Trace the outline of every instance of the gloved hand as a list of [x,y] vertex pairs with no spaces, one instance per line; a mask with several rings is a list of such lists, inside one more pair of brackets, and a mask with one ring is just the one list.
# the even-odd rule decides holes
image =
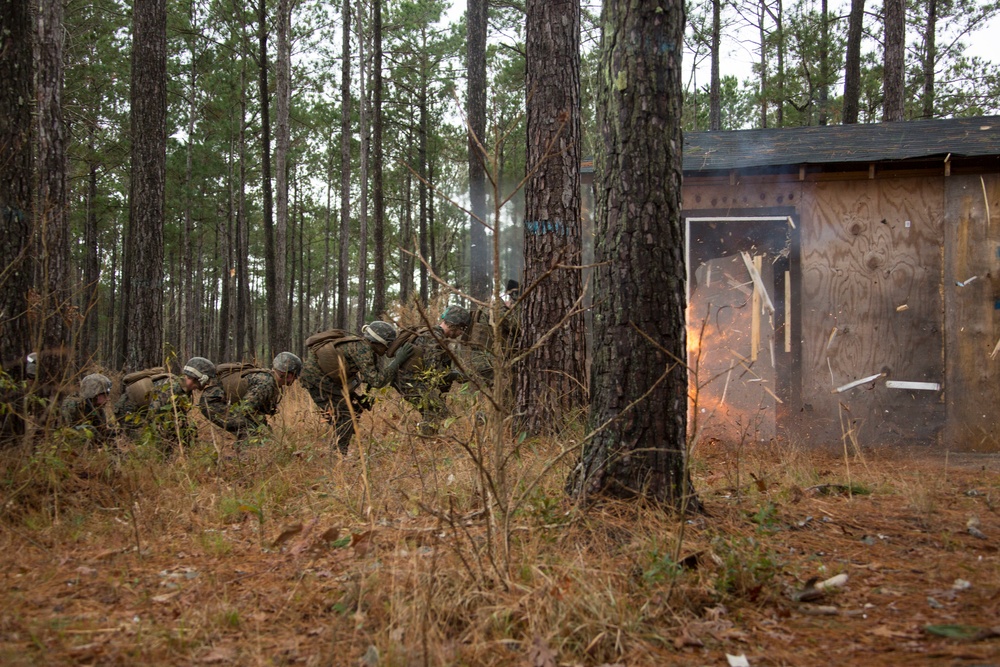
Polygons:
[[412,355],[414,351],[414,346],[410,343],[404,343],[397,351],[393,359],[397,366],[398,367],[407,361]]
[[397,351],[392,360],[387,366],[387,370],[391,376],[395,375],[401,365],[407,361],[412,355],[414,351],[414,346],[409,343],[405,343]]

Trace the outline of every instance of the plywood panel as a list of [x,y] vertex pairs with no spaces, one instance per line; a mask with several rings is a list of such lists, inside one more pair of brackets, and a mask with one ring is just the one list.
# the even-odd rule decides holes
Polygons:
[[[948,415],[944,443],[948,448],[972,451],[1000,451],[1000,421],[996,408],[1000,403],[1000,355],[990,356],[1000,336],[1000,250],[1000,176],[992,174],[983,176],[951,176],[946,183],[946,254],[944,291],[945,301],[947,380],[945,395]],[[975,281],[965,284],[974,275]]]
[[[815,412],[828,438],[841,430],[840,413],[841,403],[848,412],[850,427],[864,446],[916,441],[933,442],[944,419],[941,394],[887,389],[883,380],[943,382],[942,304],[941,300],[943,191],[941,179],[900,179],[811,184],[805,187],[802,217],[803,391],[806,411]],[[832,393],[832,388],[882,372],[885,379],[838,394]]]

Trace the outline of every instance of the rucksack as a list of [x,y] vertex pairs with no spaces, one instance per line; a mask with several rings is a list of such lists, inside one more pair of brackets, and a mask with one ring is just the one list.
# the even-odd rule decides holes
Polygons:
[[361,342],[365,339],[356,336],[346,331],[338,329],[333,329],[314,334],[305,341],[307,346],[317,358],[318,365],[324,374],[339,378],[342,366],[350,381],[350,368],[344,355],[338,348],[344,344],[354,342]]
[[428,328],[422,328],[418,330],[404,329],[400,330],[392,344],[387,350],[385,354],[386,358],[391,359],[405,343],[414,343],[414,347],[412,355],[399,368],[400,371],[422,370],[423,366],[424,348],[420,345],[415,344],[414,341],[421,336],[433,337]]
[[164,379],[168,379],[172,377],[165,367],[155,367],[126,374],[122,379],[123,389],[131,401],[140,407],[147,406],[150,402],[154,383]]
[[225,394],[228,402],[232,403],[241,400],[246,393],[249,384],[246,378],[253,373],[269,372],[265,369],[259,368],[250,363],[236,362],[229,362],[215,366],[219,383]]

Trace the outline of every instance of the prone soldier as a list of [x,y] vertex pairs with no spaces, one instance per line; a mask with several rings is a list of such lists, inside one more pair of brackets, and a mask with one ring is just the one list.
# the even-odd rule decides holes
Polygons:
[[85,437],[88,441],[100,443],[108,439],[110,432],[104,408],[109,398],[112,386],[111,380],[102,374],[94,373],[86,376],[81,380],[79,392],[64,399],[60,407],[60,422],[62,427],[72,429]]

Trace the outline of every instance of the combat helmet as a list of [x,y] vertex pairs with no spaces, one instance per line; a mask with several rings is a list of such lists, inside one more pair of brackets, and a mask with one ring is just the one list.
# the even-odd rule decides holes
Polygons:
[[395,327],[390,323],[382,321],[374,321],[362,328],[362,334],[369,342],[381,344],[388,348],[390,347],[396,338],[397,334]]
[[296,376],[300,375],[302,368],[302,360],[296,355],[290,352],[287,351],[277,354],[272,363],[272,368],[276,371],[284,373],[288,373]]
[[38,355],[34,352],[27,355],[25,367],[25,376],[31,379],[35,379],[37,375]]
[[440,318],[444,322],[450,325],[466,328],[471,324],[471,314],[466,308],[456,305],[451,305],[445,309]]
[[206,358],[202,357],[192,357],[185,365],[182,370],[185,375],[197,381],[201,388],[205,388],[216,376],[216,369],[214,364]]
[[112,387],[112,383],[110,379],[104,375],[99,373],[95,373],[87,375],[83,378],[80,384],[80,393],[81,397],[87,400],[92,400],[101,394],[110,394]]

